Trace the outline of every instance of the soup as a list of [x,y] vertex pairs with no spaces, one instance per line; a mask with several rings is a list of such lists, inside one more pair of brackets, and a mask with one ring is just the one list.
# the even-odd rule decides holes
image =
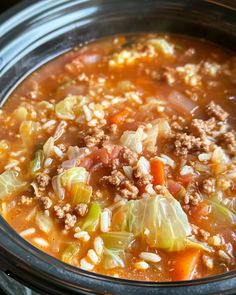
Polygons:
[[149,281],[174,281],[195,279],[223,273],[235,268],[236,246],[236,156],[235,109],[236,95],[235,54],[203,40],[173,35],[150,34],[146,35],[116,36],[76,48],[45,65],[25,79],[11,95],[0,111],[0,195],[1,215],[22,237],[41,250],[67,263],[85,270],[122,278]]

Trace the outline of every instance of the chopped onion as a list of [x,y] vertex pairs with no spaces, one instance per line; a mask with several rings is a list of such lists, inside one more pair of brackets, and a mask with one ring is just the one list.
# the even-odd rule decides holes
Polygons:
[[197,104],[189,99],[181,93],[176,91],[173,91],[169,94],[168,99],[173,108],[182,115],[191,114],[198,108]]

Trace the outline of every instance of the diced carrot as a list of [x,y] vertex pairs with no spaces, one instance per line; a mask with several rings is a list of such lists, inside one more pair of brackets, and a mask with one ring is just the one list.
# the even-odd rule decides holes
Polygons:
[[200,255],[200,250],[196,249],[188,249],[183,252],[177,255],[173,273],[173,280],[177,281],[184,280],[191,280],[193,277],[194,272],[196,268]]
[[117,113],[109,118],[109,122],[113,124],[120,125],[123,123],[128,116],[130,112],[128,109],[126,109],[122,111]]
[[165,176],[164,165],[162,161],[158,159],[155,159],[151,161],[151,173],[153,177],[153,184],[156,185],[164,185],[165,183]]

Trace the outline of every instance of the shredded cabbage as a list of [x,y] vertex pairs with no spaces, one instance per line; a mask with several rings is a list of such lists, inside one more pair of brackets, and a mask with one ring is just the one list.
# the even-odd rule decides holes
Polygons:
[[[144,239],[149,246],[164,249],[170,251],[177,251],[183,249],[186,245],[186,239],[191,233],[191,228],[186,215],[179,202],[168,193],[164,196],[160,195],[152,196],[138,200],[134,200],[128,201],[125,205],[120,207],[113,216],[113,224],[117,231],[118,230],[125,231],[133,233],[136,237],[140,237]],[[120,224],[116,220],[124,220]]]
[[106,270],[107,269],[111,269],[119,266],[120,267],[124,267],[124,258],[125,250],[127,249],[134,239],[134,237],[132,233],[124,232],[110,232],[108,233],[103,233],[101,236],[102,240],[103,238],[104,247],[103,264]]
[[54,145],[55,139],[52,137],[50,137],[45,143],[43,146],[43,151],[45,158],[49,157],[53,154],[54,150]]
[[23,142],[26,147],[31,146],[34,142],[34,138],[35,134],[39,131],[40,125],[38,122],[30,121],[23,121],[20,126],[20,130],[19,128],[21,138]]
[[120,140],[123,146],[125,146],[138,153],[141,153],[143,148],[142,144],[142,140],[144,135],[143,129],[142,128],[138,128],[137,131],[125,131],[121,137]]
[[19,192],[26,184],[26,183],[18,179],[18,173],[15,171],[7,170],[0,175],[0,199],[3,199],[11,195],[11,194]]
[[37,211],[36,218],[36,223],[41,231],[42,231],[48,234],[49,233],[51,232],[53,225],[53,223],[51,217],[46,215],[45,213],[39,211],[38,213]]
[[85,168],[81,167],[73,167],[63,172],[58,175],[53,177],[52,182],[52,184],[54,191],[60,199],[64,199],[66,190],[67,191],[71,191],[72,190],[74,185],[80,183],[85,183],[88,181],[89,175]]
[[69,96],[67,97],[58,103],[56,104],[55,109],[56,116],[61,119],[68,120],[74,120],[76,117],[76,112],[81,109],[80,108],[87,100],[87,98],[82,96]]
[[30,161],[30,171],[33,176],[34,174],[42,169],[43,161],[44,160],[43,151],[41,150],[37,150],[35,154],[34,159]]

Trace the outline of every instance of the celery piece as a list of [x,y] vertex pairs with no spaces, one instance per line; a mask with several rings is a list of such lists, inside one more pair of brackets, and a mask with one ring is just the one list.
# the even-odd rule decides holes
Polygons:
[[77,244],[71,244],[69,245],[68,245],[62,254],[61,258],[63,262],[70,264],[72,264],[72,262],[75,256],[79,253],[80,249],[79,245]]
[[43,152],[41,149],[37,151],[36,152],[33,160],[30,161],[30,171],[33,176],[34,174],[42,169],[43,160],[44,160]]
[[92,187],[86,184],[82,183],[78,183],[74,185],[72,189],[73,203],[73,205],[75,205],[79,203],[86,203],[86,204],[90,202],[90,200],[92,193]]
[[95,231],[97,226],[98,225],[101,212],[101,208],[99,203],[97,202],[93,202],[91,206],[87,215],[83,223],[81,228],[86,231],[91,232]]

